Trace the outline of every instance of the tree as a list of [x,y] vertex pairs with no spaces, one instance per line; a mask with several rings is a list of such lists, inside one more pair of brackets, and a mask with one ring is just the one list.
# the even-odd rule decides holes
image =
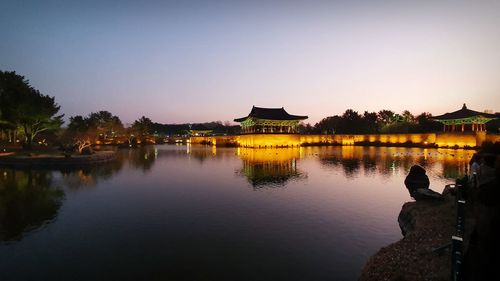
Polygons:
[[377,121],[380,127],[382,127],[386,125],[389,125],[393,121],[395,113],[393,111],[389,110],[380,110],[378,113],[378,119]]
[[94,112],[89,114],[87,118],[89,129],[95,129],[98,134],[105,140],[108,136],[114,137],[118,132],[123,130],[123,125],[121,121],[118,116],[116,116],[111,113],[107,111],[100,111],[98,112]]
[[151,134],[153,125],[152,120],[144,116],[143,116],[139,119],[134,121],[134,123],[132,125],[133,130],[138,134],[136,135],[143,137],[148,135]]
[[338,133],[338,130],[341,124],[342,119],[340,116],[336,115],[324,118],[319,122],[314,125],[314,130],[316,133],[327,134],[331,134]]
[[100,111],[91,113],[86,117],[79,115],[74,116],[69,118],[69,122],[68,127],[65,133],[64,138],[67,142],[71,142],[78,152],[81,153],[87,148],[100,139],[105,140],[109,137],[114,138],[118,133],[118,132],[123,130],[123,126],[121,121],[118,117],[107,111]]
[[421,132],[430,132],[439,131],[441,128],[441,124],[431,119],[433,114],[424,112],[419,115],[415,118],[417,125],[418,131]]
[[377,124],[379,129],[379,132],[385,133],[392,132],[392,130],[391,126],[394,122],[396,117],[396,115],[393,111],[389,110],[382,110],[378,112]]
[[0,71],[0,128],[8,133],[9,142],[15,142],[17,138],[17,133],[19,126],[19,111],[17,107],[21,102],[25,96],[29,95],[30,89],[28,80],[14,72],[6,72]]
[[21,103],[19,107],[21,117],[19,122],[23,129],[26,139],[26,148],[31,149],[34,138],[40,133],[46,131],[59,129],[63,122],[62,118],[63,114],[59,115],[55,115],[59,112],[60,106],[56,104],[54,98],[47,95],[43,95],[37,90],[33,90],[29,99]]
[[33,141],[39,133],[46,131],[58,129],[63,123],[62,119],[63,115],[55,115],[60,111],[60,106],[55,102],[55,98],[42,94],[37,90],[30,86],[29,81],[14,72],[4,72],[0,71],[0,106],[2,124],[6,125],[15,130],[21,126],[25,136],[25,149],[31,149]]
[[372,133],[370,134],[376,133],[378,132],[377,123],[377,114],[378,113],[365,111],[362,117],[362,125],[361,127],[363,131],[363,133]]
[[404,110],[402,113],[402,115],[403,121],[404,121],[408,123],[415,123],[415,118],[413,114],[409,111],[408,110]]
[[81,116],[82,115],[78,115],[69,118],[68,130],[70,131],[79,132],[87,132],[89,128],[89,124],[88,119]]
[[343,133],[358,133],[359,131],[359,127],[361,124],[361,116],[355,111],[351,109],[347,109],[342,116],[341,128]]

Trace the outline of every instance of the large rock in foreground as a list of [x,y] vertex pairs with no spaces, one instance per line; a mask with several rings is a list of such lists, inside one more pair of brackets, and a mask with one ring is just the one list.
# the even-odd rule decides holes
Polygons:
[[398,221],[404,236],[401,240],[381,249],[369,259],[362,272],[360,280],[449,280],[451,272],[450,247],[440,248],[451,242],[451,237],[454,232],[455,214],[455,198],[451,196],[446,196],[443,201],[428,201],[408,202],[404,204],[398,217]]

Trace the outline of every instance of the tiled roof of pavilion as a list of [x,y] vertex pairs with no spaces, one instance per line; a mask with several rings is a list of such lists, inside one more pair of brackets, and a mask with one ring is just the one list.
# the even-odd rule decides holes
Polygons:
[[260,119],[275,120],[303,120],[308,118],[308,116],[304,116],[292,115],[286,112],[283,107],[279,108],[265,108],[257,107],[253,106],[251,111],[248,116],[240,118],[234,119],[235,122],[242,122],[248,118],[252,117]]
[[442,115],[432,117],[432,119],[437,120],[446,120],[461,119],[472,118],[470,117],[480,116],[486,118],[496,119],[498,117],[494,114],[490,114],[467,109],[465,103],[461,109],[450,113],[446,113]]

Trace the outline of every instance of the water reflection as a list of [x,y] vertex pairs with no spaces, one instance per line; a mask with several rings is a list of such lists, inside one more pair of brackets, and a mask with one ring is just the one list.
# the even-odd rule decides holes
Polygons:
[[0,169],[0,241],[12,241],[21,240],[24,233],[31,231],[49,223],[55,219],[64,199],[64,191],[58,186],[53,184],[53,174],[49,171],[27,170]]
[[217,154],[217,150],[216,146],[200,145],[194,145],[188,144],[187,147],[187,151],[186,149],[187,154],[191,156],[195,159],[197,160],[201,163],[203,163],[206,159],[215,157]]
[[[376,173],[389,177],[393,174],[401,172],[407,173],[412,165],[417,164],[435,172],[434,176],[438,178],[454,179],[467,173],[468,163],[474,151],[468,150],[434,149],[407,148],[397,147],[370,147],[344,146],[343,147],[311,148],[305,148],[305,156],[314,155],[318,156],[320,163],[326,167],[341,167],[344,173],[347,178],[354,178],[359,176],[362,170],[365,175]],[[441,168],[435,167],[442,164]]]
[[122,162],[128,160],[131,165],[135,168],[141,169],[144,173],[145,172],[149,171],[153,166],[158,157],[158,148],[149,146],[140,147],[135,149],[128,149],[127,153],[127,157],[120,157]]
[[[63,203],[65,192],[96,186],[104,180],[109,180],[128,167],[148,173],[154,170],[155,164],[159,159],[178,159],[191,158],[203,163],[215,165],[214,161],[233,159],[241,162],[241,167],[235,172],[247,180],[255,190],[265,187],[285,187],[290,181],[305,181],[308,177],[308,173],[298,167],[313,167],[309,165],[298,165],[303,161],[316,159],[321,165],[329,170],[339,168],[349,180],[363,176],[381,175],[388,178],[397,174],[407,174],[411,166],[417,164],[426,168],[431,178],[454,179],[467,173],[468,162],[474,151],[468,150],[430,149],[385,147],[357,147],[353,146],[335,147],[316,147],[272,149],[230,148],[218,150],[214,147],[198,146],[179,147],[166,146],[152,146],[117,151],[117,160],[108,164],[76,169],[48,170],[30,170],[0,169],[0,241],[13,241],[22,239],[23,233],[37,229],[53,221]],[[219,163],[217,167],[228,165]],[[196,176],[195,170],[192,176]]]
[[297,167],[297,162],[300,157],[300,149],[298,148],[261,149],[241,148],[237,148],[237,154],[243,163],[242,168],[237,173],[245,177],[246,177],[249,182],[256,189],[264,187],[282,187],[286,185],[286,183],[292,180],[302,180],[307,178],[307,174],[301,171]]

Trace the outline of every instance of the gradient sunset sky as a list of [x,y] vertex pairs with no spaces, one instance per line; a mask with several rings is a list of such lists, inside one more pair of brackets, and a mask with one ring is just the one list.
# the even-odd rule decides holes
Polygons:
[[456,110],[466,103],[470,109],[500,111],[500,1],[202,1],[14,1],[0,2],[0,70],[14,70],[29,79],[32,85],[43,93],[55,96],[65,116],[83,115],[100,110],[109,110],[128,124],[143,115],[162,123],[176,123],[232,120],[247,115],[253,105],[264,107],[285,107],[290,114],[309,115],[307,122],[315,123],[324,117],[343,113],[348,107],[361,112],[389,109],[399,112],[407,109],[416,114],[426,111],[436,115]]

